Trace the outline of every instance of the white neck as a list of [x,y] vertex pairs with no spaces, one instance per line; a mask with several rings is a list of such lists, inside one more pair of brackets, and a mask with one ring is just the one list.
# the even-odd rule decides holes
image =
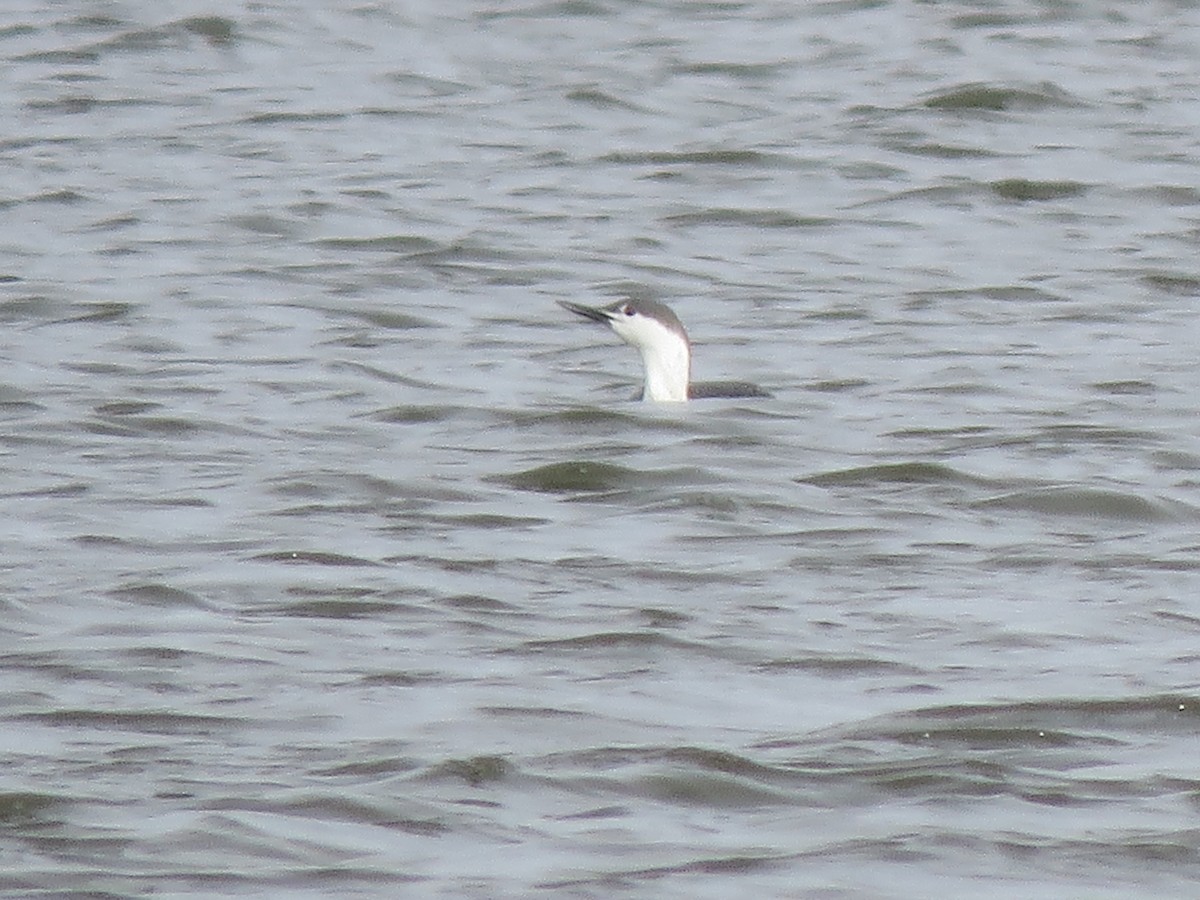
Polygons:
[[682,402],[687,400],[690,371],[690,352],[686,341],[679,339],[658,341],[640,346],[644,369],[643,400],[661,402]]

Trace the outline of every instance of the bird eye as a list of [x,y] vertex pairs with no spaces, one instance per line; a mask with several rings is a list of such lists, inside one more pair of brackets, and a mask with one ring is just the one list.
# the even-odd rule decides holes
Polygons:
[[629,317],[635,316],[635,310],[631,304],[627,304],[623,309],[624,314]]

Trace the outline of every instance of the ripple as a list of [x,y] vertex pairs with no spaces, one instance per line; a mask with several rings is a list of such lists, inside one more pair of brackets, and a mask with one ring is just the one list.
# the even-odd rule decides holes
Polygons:
[[801,165],[800,161],[785,155],[754,150],[729,148],[721,149],[679,151],[613,152],[600,157],[601,162],[635,166],[653,165],[658,166],[734,166],[765,169],[796,168]]
[[816,227],[827,228],[833,226],[837,220],[821,216],[800,216],[784,210],[759,210],[728,208],[709,208],[687,212],[671,214],[662,218],[663,225],[675,227],[690,227],[710,225],[781,229],[792,229]]
[[381,564],[373,560],[347,555],[329,552],[297,550],[291,551],[274,551],[255,555],[249,558],[256,561],[285,563],[291,565],[311,565],[329,567],[375,567]]
[[1161,272],[1142,276],[1143,282],[1157,290],[1170,295],[1189,297],[1200,296],[1200,276],[1181,273],[1167,273]]
[[867,466],[822,473],[794,480],[800,482],[819,486],[842,485],[868,486],[874,484],[934,484],[987,485],[989,481],[958,471],[942,463],[910,462]]
[[237,717],[131,710],[58,709],[46,712],[25,713],[12,717],[16,721],[54,725],[60,727],[121,731],[134,733],[164,735],[210,735],[248,724],[245,720]]
[[1080,101],[1053,83],[1043,82],[1037,85],[1023,87],[977,82],[963,84],[935,93],[923,102],[924,106],[931,109],[953,111],[965,110],[970,111],[1036,110],[1074,107],[1083,105]]
[[1017,510],[1064,518],[1102,519],[1150,522],[1178,521],[1195,518],[1197,511],[1181,504],[1121,491],[1079,487],[1056,487],[1015,492],[975,502],[975,508]]
[[1004,199],[1022,201],[1043,201],[1081,196],[1090,189],[1090,185],[1073,181],[1038,181],[1016,178],[1012,178],[991,182],[990,187],[995,194]]
[[0,792],[0,822],[7,826],[27,826],[37,823],[43,823],[58,818],[49,814],[64,804],[64,800],[56,795],[32,792],[9,792]]
[[509,485],[520,490],[550,493],[596,493],[626,490],[653,485],[665,485],[696,481],[704,475],[699,469],[686,469],[651,471],[641,471],[615,464],[595,461],[572,461],[549,464],[507,475],[491,476],[489,480]]

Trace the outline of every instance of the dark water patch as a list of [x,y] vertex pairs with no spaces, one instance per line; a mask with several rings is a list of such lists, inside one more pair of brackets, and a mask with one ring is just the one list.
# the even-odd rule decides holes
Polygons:
[[925,108],[948,111],[991,111],[1059,109],[1082,106],[1082,102],[1052,83],[1044,82],[1034,86],[1018,87],[976,82],[959,85],[936,93],[926,98],[922,103]]
[[1200,469],[1200,454],[1196,454],[1174,449],[1164,449],[1155,451],[1150,455],[1156,466],[1164,469],[1188,472],[1193,472]]
[[60,498],[81,496],[89,492],[92,488],[90,484],[79,482],[66,482],[43,487],[31,488],[11,493],[0,493],[0,497],[25,498]]
[[38,29],[31,25],[21,24],[0,26],[0,40],[5,40],[17,37],[25,37],[37,34]]
[[438,242],[418,235],[403,234],[372,237],[359,237],[325,238],[309,242],[309,245],[321,249],[337,251],[363,251],[397,253],[405,255],[428,253],[438,250],[443,246]]
[[674,771],[668,770],[640,775],[633,780],[629,788],[634,794],[661,803],[711,809],[756,809],[769,806],[790,805],[795,801],[788,793],[768,788],[743,778],[700,771]]
[[236,30],[233,20],[217,15],[209,15],[183,18],[157,27],[145,28],[126,28],[126,23],[114,20],[99,20],[90,30],[108,31],[123,29],[120,33],[85,48],[85,52],[98,56],[110,53],[151,53],[163,50],[177,50],[187,48],[197,36],[213,47],[227,47],[235,42]]
[[[54,682],[62,682],[68,684],[79,684],[90,681],[107,682],[112,680],[113,674],[110,667],[94,664],[77,656],[64,655],[61,651],[48,652],[7,653],[0,656],[0,672],[19,672],[29,677],[46,678]],[[36,705],[45,705],[46,693],[30,694],[29,699]],[[20,702],[22,694],[12,693],[8,700],[10,707]]]
[[777,779],[781,774],[780,770],[755,762],[745,755],[703,747],[686,746],[682,747],[666,747],[652,753],[648,758],[662,760],[706,771],[712,771],[751,777],[758,779],[771,780]]
[[88,228],[89,232],[108,233],[121,232],[127,228],[135,228],[145,223],[142,217],[130,215],[110,216],[97,222],[92,222]]
[[407,758],[388,756],[389,757],[365,759],[323,769],[314,770],[313,775],[328,777],[374,777],[409,773],[421,767],[418,763]]
[[1193,297],[1200,296],[1200,276],[1177,273],[1159,272],[1142,276],[1143,283],[1155,290],[1171,296]]
[[343,112],[284,112],[257,113],[246,116],[242,121],[244,125],[253,126],[278,125],[282,126],[295,125],[306,125],[340,123],[351,117],[353,113]]
[[262,607],[255,611],[262,614],[303,619],[353,620],[360,619],[381,619],[405,608],[403,604],[376,600],[356,600],[336,598],[311,599]]
[[1118,380],[1093,383],[1090,387],[1098,392],[1110,395],[1119,396],[1133,395],[1140,396],[1153,394],[1157,392],[1157,386],[1150,382],[1139,380]]
[[399,609],[398,598],[407,600],[415,597],[424,597],[423,593],[414,589],[395,589],[386,593],[370,587],[348,585],[332,586],[294,586],[285,589],[288,596],[306,599],[328,599],[358,601],[380,598],[380,602],[386,601],[396,603]]
[[520,490],[549,493],[590,493],[632,489],[643,483],[643,474],[637,470],[614,464],[591,461],[574,461],[545,465],[511,474],[491,476],[484,480],[505,484]]
[[[914,395],[933,395],[946,397],[961,396],[984,396],[1004,393],[1002,389],[990,381],[979,381],[975,382],[955,382],[951,383],[918,387],[908,389],[902,392]],[[958,355],[956,352],[950,351],[949,355]]]
[[[162,357],[172,355],[183,355],[186,349],[184,345],[159,336],[153,336],[140,333],[108,344],[114,350],[151,357]],[[207,360],[194,360],[181,361],[178,370],[182,373],[189,369],[194,372],[203,369],[211,370],[212,364]],[[207,393],[211,396],[217,392],[212,389],[202,388],[181,389],[181,393],[190,390],[199,393]]]
[[567,813],[554,818],[563,821],[576,821],[580,820],[597,821],[620,819],[627,818],[632,815],[632,811],[629,807],[620,805],[603,805],[576,812]]
[[867,387],[871,384],[870,380],[859,378],[846,378],[842,379],[832,379],[813,382],[805,386],[806,390],[822,393],[838,393],[856,390]]
[[1040,181],[1016,178],[992,181],[989,186],[996,195],[1004,199],[1019,201],[1046,201],[1081,196],[1091,189],[1091,185],[1073,181]]
[[62,727],[119,731],[143,734],[215,736],[235,728],[245,727],[249,722],[244,718],[160,712],[113,710],[64,709],[45,712],[25,713],[13,716],[11,720]]
[[697,746],[672,746],[668,747],[601,747],[552,755],[540,761],[551,771],[574,770],[606,778],[611,790],[652,800],[690,806],[710,806],[714,808],[759,807],[795,802],[795,795],[789,793],[805,779],[789,768],[764,765],[743,754]]
[[692,621],[693,617],[677,610],[660,608],[637,609],[637,617],[644,626],[651,629],[676,628],[683,626]]
[[1153,432],[1109,425],[1093,425],[1085,423],[1070,422],[1041,428],[1026,437],[1017,437],[1016,442],[1023,442],[1067,446],[1119,448],[1127,451],[1132,448],[1156,444],[1161,441],[1161,435]]
[[50,813],[66,805],[62,798],[54,795],[27,791],[0,792],[0,825],[7,827],[26,827],[36,824],[46,824],[50,819]]
[[48,408],[43,405],[32,400],[0,399],[0,414],[13,419],[22,418],[43,412]]
[[385,384],[406,386],[417,390],[446,390],[435,383],[420,380],[394,372],[357,362],[342,360],[330,362],[329,367],[332,371],[349,371],[361,373],[372,379]]
[[837,220],[821,216],[802,216],[783,210],[757,210],[729,208],[708,208],[668,215],[659,219],[667,227],[726,226],[773,229],[794,229],[816,227],[829,227],[836,224]]
[[26,107],[30,110],[68,115],[80,115],[100,111],[120,110],[145,107],[158,107],[159,102],[138,98],[100,99],[93,96],[82,94],[73,94],[49,100],[36,100],[27,102]]
[[140,646],[125,650],[120,653],[122,658],[131,660],[140,665],[170,665],[179,663],[192,658],[197,658],[201,655],[175,647],[151,646]]
[[421,500],[453,500],[465,496],[449,489],[433,488],[428,489],[418,488],[388,479],[359,473],[331,471],[295,472],[266,482],[267,489],[274,495],[290,498],[300,498],[331,501],[339,504],[346,501],[373,503],[395,499],[410,501]]
[[370,687],[399,688],[409,688],[441,684],[445,684],[448,679],[439,673],[429,672],[416,672],[404,670],[405,671],[393,671],[379,672],[364,676],[358,680],[360,684]]
[[859,209],[866,209],[887,204],[915,202],[924,207],[932,205],[967,209],[978,199],[990,195],[986,185],[973,179],[955,178],[947,182],[928,187],[901,190],[879,196],[853,204],[848,208]]
[[524,614],[522,610],[512,604],[490,597],[474,594],[465,594],[445,598],[439,602],[454,609],[477,613],[511,615],[518,614]]
[[104,323],[126,319],[135,309],[134,304],[115,301],[73,304],[70,308],[73,313],[64,318],[57,320],[57,324],[78,323]]
[[615,651],[630,651],[638,655],[670,650],[708,655],[712,650],[701,645],[671,637],[652,631],[608,631],[565,638],[530,640],[521,644],[518,653],[609,653]]
[[983,11],[967,13],[952,16],[947,20],[952,27],[963,29],[990,28],[1010,26],[1023,24],[1028,21],[1025,16],[996,10],[996,11]]
[[1189,573],[1200,569],[1200,558],[1195,557],[1195,548],[1179,548],[1173,551],[1183,558],[1157,558],[1139,554],[1108,553],[1100,556],[1080,560],[1074,564],[1083,571],[1110,574],[1116,578],[1122,573],[1136,570],[1149,571]]
[[1016,284],[1001,284],[997,285],[985,285],[963,289],[925,290],[909,292],[906,296],[912,299],[905,306],[911,309],[921,309],[931,307],[964,307],[977,299],[981,299],[1018,304],[1051,303],[1060,303],[1069,299],[1043,288]]
[[1019,491],[975,502],[973,506],[979,509],[1029,512],[1053,517],[1146,522],[1179,521],[1194,518],[1196,511],[1181,504],[1144,497],[1136,494],[1114,490],[1074,487],[1059,487]]
[[431,766],[425,774],[431,779],[461,781],[473,787],[478,787],[494,784],[505,780],[516,774],[516,767],[503,757],[494,755],[483,755],[462,759],[453,759]]
[[988,148],[932,143],[910,144],[898,143],[889,145],[889,149],[915,156],[928,157],[938,159],[981,159],[999,156],[997,152]]
[[508,250],[489,242],[473,238],[465,238],[446,243],[432,242],[430,247],[424,248],[410,254],[409,259],[414,263],[433,268],[458,266],[471,263],[506,263],[516,267],[524,266],[527,262],[525,258],[514,251]]
[[101,57],[100,53],[92,50],[82,49],[55,49],[49,50],[36,51],[11,57],[12,62],[31,63],[50,65],[70,65],[89,64],[98,62]]
[[265,213],[231,215],[227,220],[233,226],[252,233],[267,235],[278,238],[293,239],[298,236],[300,229],[299,224],[291,220]]
[[425,558],[409,556],[394,556],[387,559],[389,563],[396,564],[417,562],[432,566],[443,572],[462,574],[491,573],[501,569],[506,561],[490,556],[474,558]]
[[416,425],[447,421],[456,417],[460,411],[458,407],[443,405],[400,405],[374,412],[370,415],[377,421],[393,424],[405,424]]
[[871,180],[889,182],[908,177],[908,171],[903,168],[872,161],[852,161],[840,164],[837,168],[838,173],[845,179],[866,181]]
[[720,433],[720,434],[700,436],[694,438],[691,443],[697,446],[716,452],[733,452],[748,450],[752,452],[771,446],[770,442],[765,440],[760,436],[752,434],[735,434]]
[[110,418],[82,422],[79,427],[88,433],[113,437],[127,437],[190,438],[205,428],[199,422],[172,417],[122,415]]
[[213,502],[205,497],[185,496],[181,497],[167,497],[151,498],[138,501],[151,507],[166,508],[210,509],[214,507]]
[[356,309],[352,308],[336,311],[342,314],[351,316],[373,326],[388,330],[405,330],[435,327],[435,323],[419,317],[393,309],[381,308],[366,308]]
[[[1190,631],[1200,633],[1200,616],[1189,615],[1175,612],[1159,610],[1154,613],[1155,617],[1171,623],[1171,628],[1176,628],[1183,627]],[[1200,559],[1192,563],[1191,568],[1200,568]]]
[[682,535],[678,542],[694,547],[700,555],[695,556],[696,565],[693,569],[680,564],[667,567],[651,564],[634,565],[609,558],[566,558],[558,560],[556,564],[559,568],[593,574],[611,572],[637,583],[663,585],[682,592],[711,588],[717,585],[746,586],[745,576],[738,571],[719,571],[706,564],[703,550],[716,544],[753,546],[755,536],[744,534],[716,536],[708,533]]
[[611,109],[638,112],[643,112],[641,108],[636,105],[597,88],[581,88],[568,91],[565,96],[570,101],[602,109]]
[[801,161],[785,155],[745,149],[712,149],[713,150],[677,151],[615,152],[601,156],[598,161],[620,165],[641,166],[685,166],[700,165],[733,166],[768,169],[801,168]]
[[873,314],[863,306],[852,303],[841,305],[829,306],[807,312],[802,315],[806,319],[820,322],[859,321],[867,321],[873,319]]
[[549,719],[577,719],[586,720],[591,718],[590,714],[577,711],[548,707],[487,706],[478,708],[479,713],[502,719],[527,719],[535,721]]
[[135,546],[134,543],[126,539],[108,535],[84,534],[73,538],[74,542],[86,547],[127,548]]
[[843,731],[844,736],[875,739],[884,738],[903,744],[958,746],[982,750],[1020,747],[1032,749],[1073,746],[1103,747],[1120,745],[1124,740],[1139,740],[1152,733],[1172,737],[1194,734],[1200,720],[1200,700],[1190,697],[1150,696],[1111,700],[1052,700],[1007,704],[934,707],[883,717]]
[[450,831],[448,826],[436,819],[415,819],[397,815],[391,804],[367,802],[350,798],[340,793],[323,793],[297,792],[288,796],[263,799],[248,797],[209,800],[201,804],[201,808],[213,811],[239,811],[292,817],[308,823],[347,823],[365,825],[424,836],[435,836]]
[[506,418],[516,425],[524,427],[533,426],[561,426],[573,433],[587,429],[585,433],[617,436],[628,435],[631,428],[667,431],[687,431],[686,422],[664,418],[649,420],[642,414],[626,412],[608,407],[590,406],[573,406],[568,408],[545,411],[533,411],[522,409],[506,411]]
[[406,98],[416,95],[433,98],[442,98],[470,92],[475,88],[467,83],[410,71],[398,71],[383,75],[382,79],[403,87]]
[[494,513],[469,513],[461,515],[442,515],[429,517],[427,521],[433,524],[439,524],[449,529],[456,530],[460,528],[490,530],[510,529],[527,530],[551,524],[551,519],[534,516],[513,516]]
[[827,472],[793,480],[797,482],[820,486],[850,485],[855,486],[867,486],[881,484],[931,484],[982,485],[989,484],[987,480],[963,473],[943,464],[918,462],[875,465]]
[[313,565],[329,567],[376,567],[382,565],[374,560],[328,552],[297,550],[293,551],[277,551],[259,554],[249,558],[254,561],[271,562],[278,562],[293,565]]
[[170,608],[204,608],[209,605],[197,594],[159,583],[142,583],[128,585],[108,592],[109,596],[117,600],[140,606]]
[[161,403],[150,401],[111,401],[99,404],[93,408],[95,413],[102,416],[128,416],[142,414],[162,407]]
[[69,189],[59,189],[57,190],[49,191],[27,197],[21,202],[27,204],[34,204],[73,205],[85,202],[90,198],[80,192]]
[[918,669],[888,660],[858,656],[810,655],[773,659],[759,664],[754,668],[766,672],[783,672],[792,671],[805,672],[828,677],[853,677],[874,676],[884,674],[918,674]]
[[486,7],[475,13],[474,17],[481,21],[511,19],[605,18],[614,14],[607,4],[593,0],[549,0],[549,2],[540,2],[514,5],[510,8],[502,7]]
[[236,33],[234,22],[226,17],[213,15],[184,18],[177,23],[184,31],[200,36],[213,46],[227,47],[233,43]]
[[671,67],[672,72],[682,75],[697,75],[701,76],[716,75],[742,81],[761,81],[774,78],[795,68],[793,62],[760,63],[738,63],[721,61],[719,62],[677,63]]
[[736,496],[708,491],[680,491],[668,497],[648,501],[642,508],[646,510],[694,510],[703,514],[710,514],[706,517],[731,518],[744,506]]
[[1149,198],[1153,203],[1169,206],[1193,206],[1200,205],[1200,190],[1193,186],[1177,185],[1157,185],[1138,190],[1134,192],[1144,199]]

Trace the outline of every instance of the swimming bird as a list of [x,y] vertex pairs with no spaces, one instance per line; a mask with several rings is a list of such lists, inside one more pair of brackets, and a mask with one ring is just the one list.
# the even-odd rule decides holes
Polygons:
[[608,325],[623,340],[638,350],[642,357],[644,380],[640,399],[661,402],[682,402],[691,399],[718,397],[732,398],[769,397],[769,393],[749,382],[731,381],[692,383],[690,379],[691,345],[685,328],[673,311],[663,303],[646,299],[624,300],[602,307],[593,307],[566,301],[557,301],[563,308],[591,321]]

